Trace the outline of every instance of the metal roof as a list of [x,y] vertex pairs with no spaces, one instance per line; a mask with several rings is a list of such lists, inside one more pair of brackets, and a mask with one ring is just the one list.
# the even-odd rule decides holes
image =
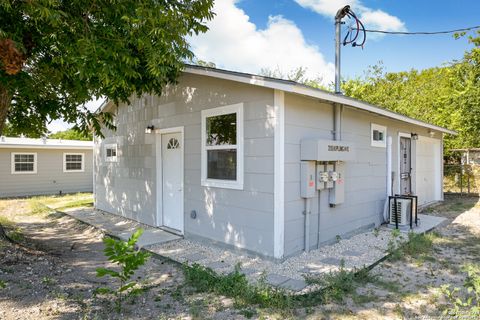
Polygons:
[[41,138],[40,139],[24,138],[8,137],[0,136],[0,148],[23,148],[46,149],[92,149],[94,145],[93,141],[66,140]]
[[[456,135],[458,132],[409,117],[362,101],[339,94],[335,94],[321,89],[315,88],[289,80],[280,79],[262,76],[240,72],[208,67],[186,64],[184,71],[186,73],[212,77],[220,79],[228,80],[263,87],[274,89],[319,99],[329,102],[337,103],[352,107],[404,122],[416,125],[445,133]],[[106,100],[98,109],[103,110],[109,106],[111,101]]]

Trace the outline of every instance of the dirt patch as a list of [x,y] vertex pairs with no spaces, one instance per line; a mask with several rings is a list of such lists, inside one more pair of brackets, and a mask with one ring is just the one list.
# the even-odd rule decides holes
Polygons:
[[445,284],[461,287],[466,276],[462,268],[467,263],[480,264],[480,206],[477,198],[450,198],[442,205],[429,209],[427,213],[449,218],[449,223],[437,230],[433,240],[433,249],[426,254],[403,257],[399,260],[383,262],[371,271],[371,280],[351,294],[345,296],[343,302],[332,301],[328,303],[299,307],[294,310],[267,310],[253,306],[239,308],[233,300],[214,294],[198,293],[184,284],[184,275],[181,267],[168,261],[153,258],[135,275],[146,290],[125,304],[121,314],[115,311],[112,298],[93,295],[96,288],[106,286],[113,287],[116,283],[106,278],[97,278],[95,269],[99,267],[112,267],[103,255],[103,234],[97,230],[60,213],[53,212],[42,205],[46,203],[56,207],[68,206],[73,201],[84,204],[89,201],[83,195],[79,201],[78,197],[53,199],[46,197],[40,199],[0,200],[0,218],[8,223],[9,228],[23,246],[14,245],[4,242],[0,242],[0,319],[206,319],[244,319],[248,317],[270,319],[296,318],[317,319],[346,319],[350,318],[371,319],[396,319],[426,316],[439,317],[445,304],[440,288]]
[[192,315],[209,315],[219,319],[232,314],[224,310],[221,297],[209,300],[210,296],[200,296],[193,293],[183,286],[183,274],[180,267],[167,261],[152,258],[135,276],[146,290],[142,294],[126,302],[120,314],[115,311],[111,297],[95,296],[94,292],[97,287],[113,287],[117,284],[107,278],[97,278],[95,270],[99,267],[112,267],[103,255],[103,233],[60,213],[43,212],[39,214],[31,214],[29,200],[10,200],[1,202],[1,216],[14,222],[17,232],[22,235],[21,245],[14,245],[7,242],[0,242],[0,281],[6,287],[0,289],[0,319],[139,319],[188,317]]

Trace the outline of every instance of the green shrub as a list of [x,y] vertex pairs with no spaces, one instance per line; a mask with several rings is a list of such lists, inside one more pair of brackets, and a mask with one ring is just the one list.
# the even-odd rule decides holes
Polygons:
[[442,292],[450,305],[450,306],[443,311],[444,315],[454,318],[476,319],[480,318],[480,265],[468,265],[465,269],[467,276],[464,282],[464,289],[458,288],[450,289],[450,285],[446,285],[442,286]]
[[127,241],[117,240],[109,237],[105,237],[104,240],[105,247],[104,252],[109,261],[118,265],[121,271],[105,268],[96,268],[97,277],[110,276],[119,281],[119,286],[114,290],[105,287],[96,289],[96,293],[106,293],[115,294],[117,310],[121,310],[123,300],[127,297],[137,294],[142,290],[139,288],[135,288],[139,282],[131,279],[137,269],[144,264],[150,256],[148,252],[136,249],[135,246],[139,238],[143,232],[143,229],[137,229]]

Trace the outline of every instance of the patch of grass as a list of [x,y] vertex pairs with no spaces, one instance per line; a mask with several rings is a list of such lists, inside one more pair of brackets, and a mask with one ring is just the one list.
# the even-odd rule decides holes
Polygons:
[[78,199],[80,200],[75,200],[62,205],[61,207],[56,207],[55,209],[60,211],[63,210],[71,208],[84,207],[93,207],[93,200],[91,199]]
[[28,200],[28,203],[30,207],[30,212],[28,212],[32,215],[44,215],[49,214],[52,210],[47,206],[43,203],[37,200],[37,198],[32,198]]
[[422,260],[420,262],[427,261],[425,260],[435,261],[435,259],[429,255],[433,248],[434,241],[441,236],[435,232],[418,234],[413,232],[408,232],[408,237],[405,242],[398,229],[392,231],[391,237],[388,243],[387,252],[389,255],[389,260],[394,261],[402,259],[407,256]]
[[190,266],[185,264],[183,268],[187,285],[192,285],[197,291],[208,292],[212,292],[229,297],[234,299],[234,304],[240,308],[255,305],[266,308],[275,308],[285,310],[291,308],[293,304],[292,296],[288,294],[283,290],[272,287],[266,284],[264,278],[256,285],[249,284],[245,275],[240,272],[240,265],[236,266],[234,271],[227,275],[220,275],[216,273],[211,269],[198,264],[194,264]]
[[347,295],[355,294],[357,288],[370,282],[374,282],[376,278],[375,276],[371,275],[367,269],[357,269],[349,270],[345,269],[343,262],[338,271],[331,272],[325,275],[315,277],[309,276],[305,277],[307,283],[319,285],[324,288],[322,291],[323,299],[327,302],[335,301],[338,302],[342,302]]
[[376,277],[373,282],[373,284],[380,288],[381,288],[393,293],[400,293],[400,286],[398,282],[384,280],[378,277]]
[[442,286],[441,290],[449,304],[443,313],[446,316],[454,318],[459,318],[478,319],[480,316],[480,265],[470,264],[465,266],[464,270],[467,274],[466,278],[464,282],[463,288],[456,288],[450,289],[450,285],[446,285]]
[[45,275],[42,279],[42,283],[48,286],[50,286],[56,284],[57,281],[54,279],[50,277],[46,276]]

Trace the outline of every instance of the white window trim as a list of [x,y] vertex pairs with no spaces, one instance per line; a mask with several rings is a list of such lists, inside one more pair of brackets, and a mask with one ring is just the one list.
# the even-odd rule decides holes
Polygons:
[[[85,154],[83,153],[63,153],[63,172],[66,173],[84,172],[85,170]],[[80,155],[82,156],[81,165],[81,169],[79,170],[67,170],[66,165],[67,164],[66,157],[68,155]]]
[[[104,149],[104,157],[106,162],[117,162],[118,158],[118,147],[116,143],[112,143],[114,144],[105,144]],[[107,149],[115,149],[115,152],[116,156],[107,157]]]
[[[244,178],[244,138],[243,103],[214,108],[201,111],[201,185],[204,186],[231,189],[243,190]],[[237,124],[236,128],[237,130],[237,145],[206,146],[206,118],[208,117],[224,115],[236,112]],[[207,150],[230,149],[236,149],[237,151],[237,174],[236,172],[237,179],[236,181],[215,179],[207,179]]]
[[[370,135],[371,139],[371,146],[373,147],[377,147],[386,148],[387,132],[387,127],[373,123],[371,123]],[[374,130],[381,131],[383,132],[383,139],[382,141],[378,141],[374,140],[373,135]]]
[[[37,153],[27,152],[12,152],[11,155],[11,174],[37,174],[37,163],[38,159],[37,157]],[[34,170],[32,171],[15,171],[15,155],[34,155]]]

